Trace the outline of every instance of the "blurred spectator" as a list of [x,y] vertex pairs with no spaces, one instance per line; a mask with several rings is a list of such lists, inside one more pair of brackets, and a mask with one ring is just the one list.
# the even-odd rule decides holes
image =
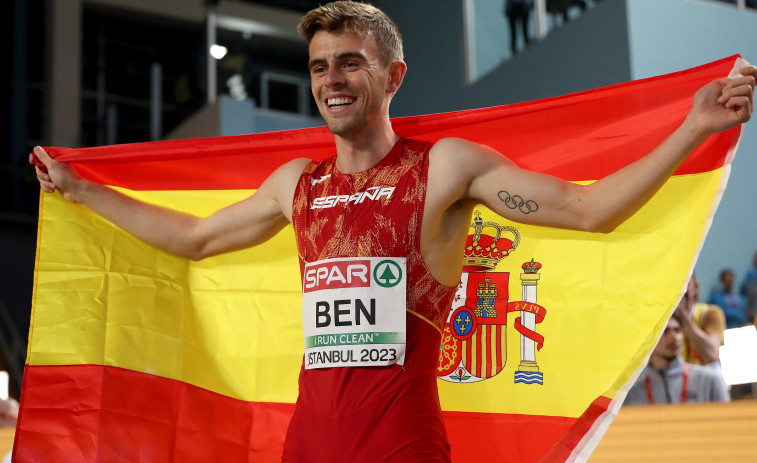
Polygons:
[[741,294],[746,297],[748,288],[751,283],[757,279],[757,251],[753,257],[753,262],[751,267],[747,271],[743,282],[740,289]]
[[[745,6],[748,8],[757,8],[757,0],[745,0]],[[738,1],[734,0],[718,0],[722,2],[736,5]]]
[[757,280],[753,280],[750,284],[747,289],[745,297],[746,299],[745,313],[746,321],[754,320],[755,325],[757,328]]
[[697,402],[729,402],[730,400],[724,384],[717,372],[707,367],[686,363],[680,353],[683,337],[683,329],[676,313],[669,320],[661,338],[652,353],[648,364],[629,391],[623,405],[634,405]]
[[745,322],[745,315],[744,311],[745,305],[745,298],[734,290],[735,273],[730,269],[726,269],[720,272],[721,289],[714,291],[711,296],[710,303],[717,305],[723,310],[726,318],[726,327],[729,329],[743,326]]
[[19,403],[14,399],[11,398],[7,399],[0,399],[0,427],[15,427],[17,421],[19,409]]
[[699,302],[699,283],[695,275],[691,276],[685,293],[682,297],[676,309],[676,313],[681,323],[684,335],[681,354],[686,362],[701,365],[709,365],[719,361],[719,348],[724,344],[725,316],[722,310],[717,306],[705,303]]
[[523,35],[524,43],[524,47],[527,47],[531,41],[528,33],[530,12],[533,6],[532,0],[505,0],[504,12],[509,22],[511,51],[513,55],[517,54],[517,28],[519,23]]
[[587,4],[585,0],[546,0],[546,8],[547,12],[556,15],[560,15],[563,19],[563,23],[567,23],[569,20],[569,16],[568,11],[571,6],[578,6],[583,11],[587,9]]

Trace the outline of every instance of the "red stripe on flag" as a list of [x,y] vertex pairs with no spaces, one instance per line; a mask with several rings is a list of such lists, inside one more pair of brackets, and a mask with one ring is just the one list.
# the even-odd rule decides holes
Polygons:
[[486,328],[486,377],[488,378],[492,377],[492,364],[493,356],[496,355],[492,348],[492,337],[493,339],[492,325],[487,325]]
[[504,367],[504,359],[502,358],[503,354],[502,333],[502,325],[497,325],[496,335],[497,339],[496,341],[497,349],[497,371],[500,372]]
[[[648,153],[681,123],[690,108],[693,93],[706,82],[729,75],[737,55],[695,68],[675,73],[547,99],[504,106],[393,119],[393,127],[401,136],[434,142],[445,137],[455,136],[490,146],[505,154],[519,166],[570,180],[593,180],[601,178]],[[256,189],[269,174],[279,166],[295,158],[323,159],[335,153],[333,136],[324,127],[236,136],[129,144],[81,149],[49,148],[55,159],[71,162],[82,175],[98,182],[137,190],[228,189]],[[723,165],[742,130],[738,127],[711,137],[688,157],[675,173],[679,175],[711,171]]]
[[[563,434],[569,431],[576,421],[575,418],[551,416],[505,414],[494,414],[444,411],[443,413],[452,450],[452,460],[456,463],[479,463],[483,461],[502,461],[506,455],[518,455],[518,463],[536,462],[553,447]],[[544,460],[548,461],[563,461],[561,460]]]
[[[281,446],[295,404],[246,402],[217,394],[182,382],[115,367],[91,365],[57,366],[27,366],[24,375],[32,381],[24,383],[23,397],[25,420],[19,420],[14,449],[14,461],[137,461],[192,462],[223,461],[280,462]],[[573,433],[576,427],[576,418],[444,411],[444,415],[455,463],[477,462],[484,456],[488,458],[513,454],[517,448],[522,462],[537,461],[567,432]],[[35,423],[31,429],[23,423]]]
[[[473,337],[476,341],[476,356],[475,375],[482,378],[482,339],[483,335],[482,330],[475,333]],[[479,325],[478,329],[480,330],[481,328]]]
[[19,419],[14,446],[14,462],[120,461],[200,462],[217,461],[279,462],[282,454],[282,444],[295,404],[248,402],[235,399],[178,381],[115,367],[91,365],[57,366],[34,366],[26,365],[22,398],[24,419]]
[[592,403],[573,425],[548,453],[545,454],[543,461],[566,461],[573,451],[579,444],[581,440],[589,431],[595,423],[609,408],[612,402],[610,398],[600,396],[592,402]]

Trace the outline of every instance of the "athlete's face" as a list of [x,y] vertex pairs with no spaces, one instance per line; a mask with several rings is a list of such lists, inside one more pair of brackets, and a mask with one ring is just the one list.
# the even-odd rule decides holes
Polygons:
[[377,122],[384,117],[388,118],[388,106],[391,95],[399,85],[394,85],[390,70],[394,65],[382,66],[372,35],[358,35],[348,31],[329,32],[321,30],[314,35],[309,45],[311,85],[312,92],[319,110],[331,132],[342,137],[359,134],[361,130]]

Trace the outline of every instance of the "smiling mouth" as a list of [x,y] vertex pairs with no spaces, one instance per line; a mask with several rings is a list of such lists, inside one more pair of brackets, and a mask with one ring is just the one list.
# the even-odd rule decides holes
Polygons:
[[352,97],[339,97],[337,98],[327,98],[326,102],[329,108],[338,108],[346,106],[351,104],[357,99]]

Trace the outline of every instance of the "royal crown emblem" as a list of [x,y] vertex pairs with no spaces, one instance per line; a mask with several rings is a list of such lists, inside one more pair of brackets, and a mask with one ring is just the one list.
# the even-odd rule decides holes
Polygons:
[[[537,353],[544,346],[544,336],[535,330],[544,319],[548,310],[537,303],[537,287],[541,278],[542,265],[533,258],[520,265],[520,288],[521,300],[510,300],[510,271],[492,271],[503,258],[511,254],[520,243],[521,235],[515,228],[484,220],[480,211],[475,211],[471,227],[473,233],[468,236],[464,253],[464,270],[443,329],[436,376],[441,380],[458,384],[485,381],[498,375],[506,368],[508,343],[508,319],[519,337],[520,361],[515,368],[513,380],[514,384],[543,385],[544,374],[537,362]],[[502,270],[510,266],[505,264]]]
[[[475,211],[475,217],[470,226],[474,233],[467,236],[464,250],[463,271],[468,272],[477,272],[494,270],[501,259],[508,256],[512,251],[516,249],[520,241],[520,234],[514,227],[501,225],[495,222],[483,222],[480,211]],[[511,235],[512,239],[502,235],[507,233]]]
[[525,274],[536,274],[542,268],[542,264],[538,262],[535,262],[533,258],[532,258],[530,262],[527,262],[523,263],[521,267]]

